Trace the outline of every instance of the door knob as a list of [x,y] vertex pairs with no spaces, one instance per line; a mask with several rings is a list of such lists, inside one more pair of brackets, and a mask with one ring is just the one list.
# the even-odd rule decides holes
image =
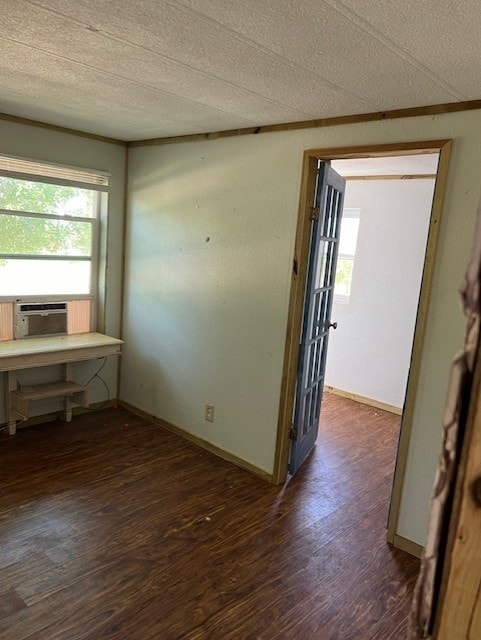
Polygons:
[[337,329],[337,322],[332,322],[334,323],[329,323],[328,328],[331,328],[331,326],[334,330]]

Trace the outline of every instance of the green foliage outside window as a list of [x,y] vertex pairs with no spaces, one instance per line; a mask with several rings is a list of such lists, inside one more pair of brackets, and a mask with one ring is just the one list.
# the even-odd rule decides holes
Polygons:
[[346,296],[350,296],[350,291],[352,279],[354,261],[353,258],[343,258],[339,257],[337,264],[335,283],[335,293]]
[[[47,218],[33,218],[10,215],[0,215],[0,253],[9,254],[54,255],[90,255],[91,245],[91,229],[90,224],[72,221],[60,221]],[[0,177],[0,209],[14,211],[92,217],[94,192],[79,188],[28,181],[5,177]]]

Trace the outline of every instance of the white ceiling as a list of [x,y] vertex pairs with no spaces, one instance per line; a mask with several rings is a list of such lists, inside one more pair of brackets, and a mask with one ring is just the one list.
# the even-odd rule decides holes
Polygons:
[[481,99],[481,8],[479,0],[0,0],[0,112],[125,140],[172,136],[467,100]]

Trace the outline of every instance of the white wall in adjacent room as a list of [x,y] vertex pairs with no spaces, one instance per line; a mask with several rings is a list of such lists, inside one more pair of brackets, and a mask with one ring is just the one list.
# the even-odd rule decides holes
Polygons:
[[434,188],[434,179],[403,180],[350,180],[346,182],[345,207],[360,209],[360,221],[349,300],[333,301],[332,320],[338,323],[337,329],[330,332],[326,374],[326,385],[402,409],[406,389],[417,309]]

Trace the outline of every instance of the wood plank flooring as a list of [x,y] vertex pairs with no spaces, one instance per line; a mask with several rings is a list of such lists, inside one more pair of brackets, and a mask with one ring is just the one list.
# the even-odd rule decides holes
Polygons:
[[299,474],[282,487],[273,486],[122,409],[78,416],[69,424],[55,423],[21,429],[15,437],[0,436],[0,639],[13,640],[402,640],[419,561],[385,544],[385,527],[400,417],[326,393],[318,444]]

